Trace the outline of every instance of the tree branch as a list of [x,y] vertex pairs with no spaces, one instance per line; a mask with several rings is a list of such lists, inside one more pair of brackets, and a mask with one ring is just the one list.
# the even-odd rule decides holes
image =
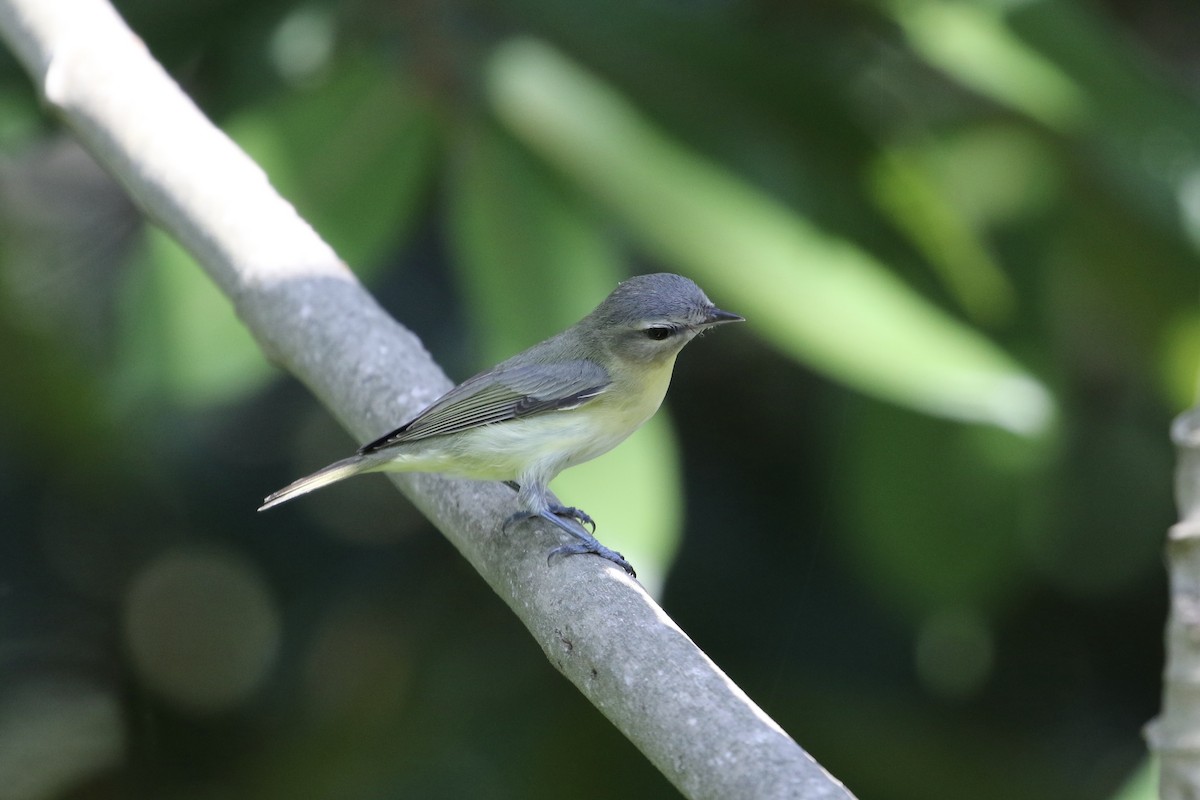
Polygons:
[[[21,60],[50,107],[129,192],[139,206],[187,248],[229,298],[268,356],[300,378],[361,442],[417,412],[451,385],[412,334],[388,317],[317,234],[274,192],[263,172],[200,113],[106,2],[99,0],[0,0],[0,33]],[[550,659],[686,796],[694,798],[847,798],[851,795],[773,722],[697,648],[637,584],[612,565],[597,558],[565,558],[548,567],[545,555],[557,535],[542,526],[501,535],[498,523],[515,510],[513,494],[497,484],[453,480],[431,475],[396,475],[395,483],[438,527],[523,621]]]
[[1151,750],[1158,755],[1160,763],[1160,797],[1164,800],[1180,800],[1200,796],[1200,406],[1179,416],[1172,425],[1171,435],[1179,453],[1176,471],[1176,500],[1181,519],[1168,532],[1167,561],[1170,586],[1170,607],[1166,629],[1166,664],[1164,672],[1162,709],[1159,717],[1147,725],[1146,736]]

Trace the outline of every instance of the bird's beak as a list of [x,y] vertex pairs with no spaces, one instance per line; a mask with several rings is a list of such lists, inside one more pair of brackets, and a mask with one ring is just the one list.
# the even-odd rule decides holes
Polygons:
[[706,326],[735,322],[745,321],[744,317],[714,307],[708,310],[705,318],[702,323]]

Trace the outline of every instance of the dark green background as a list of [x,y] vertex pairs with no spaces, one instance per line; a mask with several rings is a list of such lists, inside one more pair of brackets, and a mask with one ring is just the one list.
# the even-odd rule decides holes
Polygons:
[[[145,0],[117,4],[134,29],[204,111],[253,154],[281,190],[456,380],[559,329],[598,302],[622,274],[666,270],[690,274],[749,323],[704,337],[681,356],[663,423],[633,458],[646,470],[637,487],[596,486],[659,522],[642,562],[670,615],[772,716],[861,798],[1115,798],[1146,756],[1139,729],[1158,709],[1165,593],[1161,542],[1174,517],[1169,419],[1192,402],[1200,340],[1195,271],[1200,211],[1200,8],[1189,2],[722,2],[715,0],[310,3]],[[443,539],[380,477],[363,478],[261,516],[253,511],[263,495],[355,446],[299,384],[267,367],[203,277],[39,111],[28,80],[7,56],[0,64],[0,781],[35,798],[659,798],[675,791],[549,666],[521,626]],[[669,142],[877,264],[967,329],[975,329],[1049,390],[1059,414],[1031,437],[894,405],[869,375],[848,388],[838,365],[871,340],[842,334],[828,362],[805,361],[791,329],[756,325],[754,307],[782,291],[757,266],[754,248],[729,267],[745,309],[622,207],[495,115],[493,48],[515,36],[537,36],[613,89]],[[603,541],[621,535],[589,499],[586,480],[563,495],[597,515]],[[630,152],[632,174],[656,179],[663,165]],[[940,46],[966,48],[966,62],[939,61]],[[800,319],[808,298],[787,296]]]

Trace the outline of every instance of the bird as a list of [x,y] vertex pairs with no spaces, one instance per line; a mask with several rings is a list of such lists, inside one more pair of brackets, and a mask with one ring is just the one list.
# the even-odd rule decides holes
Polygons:
[[504,527],[528,518],[543,518],[571,536],[574,541],[552,549],[548,557],[590,553],[611,561],[631,575],[637,574],[623,556],[596,541],[594,520],[582,510],[553,502],[547,486],[560,472],[610,451],[645,423],[659,409],[669,385],[677,355],[693,339],[714,326],[745,320],[742,316],[719,309],[691,279],[673,273],[653,273],[624,279],[589,315],[567,329],[460,383],[399,427],[360,447],[356,454],[333,463],[265,497],[260,512],[324,486],[361,474],[381,471],[441,473],[465,478],[502,481],[517,492],[518,511],[505,521]]

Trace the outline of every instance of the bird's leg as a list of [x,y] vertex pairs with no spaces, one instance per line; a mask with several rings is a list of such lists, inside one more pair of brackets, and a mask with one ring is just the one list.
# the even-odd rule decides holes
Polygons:
[[[502,523],[502,530],[506,532],[513,523],[534,517],[535,513],[521,510],[511,515]],[[502,483],[519,494],[518,497],[523,501],[525,498],[521,484],[514,480],[506,480]],[[526,504],[522,502],[522,505]]]
[[[505,480],[504,484],[522,496],[523,503],[530,507],[547,507],[550,512],[561,517],[572,519],[583,525],[589,526],[593,535],[596,529],[596,522],[587,513],[576,507],[570,507],[555,503],[550,503],[545,496],[545,491],[535,492],[531,490],[523,492],[521,484],[514,480]],[[539,515],[538,512],[530,511],[516,513],[507,519],[504,524],[504,530],[515,521]]]
[[536,517],[543,518],[578,541],[560,546],[548,553],[548,562],[556,556],[588,553],[597,555],[616,564],[632,576],[637,577],[634,569],[620,553],[602,545],[583,525],[590,524],[595,530],[595,523],[587,514],[576,508],[562,506],[548,501],[545,488],[536,482],[526,482],[518,488],[514,481],[505,481],[511,487],[517,489],[523,510],[514,513],[502,524],[505,531],[514,522]]

